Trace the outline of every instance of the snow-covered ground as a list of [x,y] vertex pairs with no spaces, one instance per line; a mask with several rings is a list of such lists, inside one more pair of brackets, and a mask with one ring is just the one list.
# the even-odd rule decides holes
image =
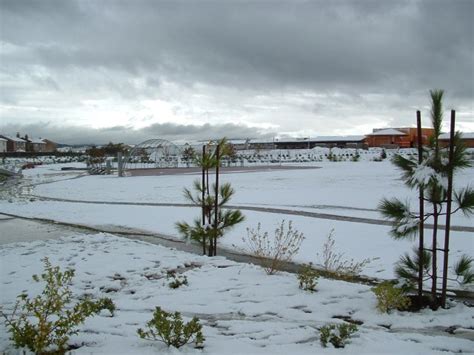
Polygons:
[[[320,278],[316,294],[299,290],[295,275],[283,273],[269,277],[258,267],[217,258],[207,258],[106,234],[97,234],[0,246],[0,303],[10,310],[17,295],[26,289],[30,294],[39,292],[39,285],[31,282],[31,275],[42,270],[41,259],[47,255],[53,264],[77,269],[72,289],[77,297],[86,293],[96,297],[110,296],[119,307],[114,317],[102,315],[89,319],[70,343],[82,345],[75,353],[153,353],[166,351],[164,345],[138,339],[135,331],[150,319],[155,305],[170,311],[181,311],[187,319],[195,315],[202,319],[206,341],[204,350],[196,350],[191,347],[168,353],[248,354],[269,353],[294,354],[325,353],[392,353],[423,354],[472,352],[474,310],[460,303],[452,303],[452,309],[381,315],[375,309],[375,298],[369,287]],[[81,162],[57,165],[44,165],[23,172],[24,179],[17,190],[26,193],[25,198],[0,199],[0,212],[77,224],[107,227],[126,227],[180,238],[174,226],[177,221],[190,221],[199,215],[199,209],[188,207],[127,205],[122,202],[145,203],[185,203],[182,194],[183,187],[191,187],[196,175],[181,175],[148,177],[80,176],[83,172],[60,171],[63,166],[86,167]],[[236,191],[232,205],[269,207],[377,219],[376,207],[382,196],[415,200],[415,196],[399,179],[400,173],[388,161],[374,162],[368,156],[358,162],[331,162],[305,163],[318,169],[222,174],[221,181],[230,182]],[[231,231],[220,242],[222,247],[243,250],[246,228],[255,228],[259,222],[271,234],[281,219],[292,220],[293,226],[304,233],[306,238],[295,261],[317,263],[328,234],[334,229],[337,252],[343,252],[348,259],[373,259],[362,274],[383,278],[393,278],[393,264],[402,253],[409,251],[416,242],[392,240],[387,226],[273,213],[243,210],[246,220]],[[364,323],[346,349],[322,349],[317,328],[331,322],[344,322],[333,316],[349,316]],[[471,232],[451,232],[451,260],[464,253],[474,256]],[[179,267],[184,271],[190,285],[172,291],[166,285],[165,271]],[[0,328],[0,352],[14,352],[3,324]],[[469,168],[456,177],[456,186],[471,185],[474,168]],[[106,202],[96,203],[50,201],[30,198],[30,194],[72,200]],[[454,225],[473,227],[472,219],[457,215]],[[447,334],[445,328],[457,327],[456,335]]]
[[[416,194],[404,185],[400,178],[400,172],[389,161],[377,162],[363,161],[359,162],[325,162],[309,164],[316,169],[292,170],[272,170],[260,172],[221,174],[221,181],[231,183],[236,192],[231,204],[243,205],[278,206],[321,209],[328,206],[354,207],[375,210],[382,197],[396,197],[413,201],[413,206],[416,207]],[[172,175],[119,178],[115,176],[89,176],[79,179],[38,186],[33,193],[38,195],[59,198],[99,201],[173,203],[184,203],[183,187],[192,187],[192,182],[200,176],[183,174],[184,175]],[[456,186],[465,186],[473,183],[474,167],[461,172],[456,177]],[[453,223],[461,225],[473,225],[472,220],[470,221],[461,214],[454,215]],[[346,215],[360,214],[357,210],[346,209],[339,212]]]
[[[344,253],[347,259],[361,260],[365,258],[375,259],[364,269],[363,274],[380,278],[393,278],[393,265],[404,252],[410,251],[415,242],[408,240],[394,240],[388,236],[389,227],[377,225],[318,219],[300,216],[291,216],[249,211],[244,211],[246,220],[225,235],[218,243],[227,248],[241,249],[246,247],[241,237],[247,236],[246,227],[255,228],[260,221],[263,230],[267,230],[272,235],[275,228],[281,219],[292,220],[295,228],[304,233],[305,239],[294,261],[320,263],[321,259],[316,255],[322,253],[324,243],[330,230],[334,230],[337,251]],[[126,227],[151,232],[161,233],[179,238],[175,225],[177,221],[191,221],[201,213],[198,208],[180,207],[132,206],[35,201],[21,204],[0,203],[0,211],[24,216],[51,219],[62,222],[108,227],[113,226]],[[452,262],[463,253],[473,254],[471,233],[465,232],[452,232],[451,248]]]
[[[339,215],[381,219],[375,208],[382,197],[396,197],[413,200],[416,195],[406,187],[400,179],[400,172],[389,162],[362,161],[358,162],[324,162],[316,164],[317,169],[294,170],[276,170],[259,172],[222,174],[221,181],[230,182],[237,192],[231,202],[232,205],[274,207]],[[369,257],[372,261],[362,273],[384,279],[393,277],[393,265],[404,252],[409,252],[416,242],[410,240],[396,241],[389,237],[389,226],[323,219],[291,215],[259,212],[243,210],[246,220],[220,239],[221,246],[242,250],[245,246],[241,238],[246,236],[246,228],[255,228],[260,221],[263,229],[271,233],[282,219],[293,221],[293,226],[304,233],[306,238],[295,261],[319,263],[322,247],[329,233],[334,230],[337,251],[344,253],[347,259],[361,260]],[[151,203],[186,203],[182,191],[184,187],[191,187],[197,175],[166,175],[149,177],[86,176],[75,179],[53,164],[26,171],[26,178],[36,182],[44,181],[51,182],[34,187],[30,192],[36,195],[84,201]],[[122,226],[179,237],[175,227],[177,221],[191,221],[200,214],[199,210],[185,207],[174,207],[73,203],[37,200],[19,203],[0,202],[0,212],[96,226]],[[451,232],[451,260],[453,264],[462,253],[474,256],[472,232]],[[471,183],[474,169],[469,168],[456,177],[456,186],[464,186]],[[473,226],[473,221],[458,213],[453,220],[454,225]]]
[[[86,294],[95,297],[111,297],[118,307],[113,318],[105,313],[87,320],[70,342],[81,347],[74,354],[106,353],[111,354],[152,354],[156,353],[185,354],[312,354],[316,353],[339,354],[424,354],[473,353],[472,329],[474,310],[460,303],[452,304],[452,308],[434,312],[428,309],[418,313],[404,313],[380,314],[375,309],[375,297],[368,286],[324,279],[320,279],[315,293],[299,290],[295,275],[284,273],[268,277],[261,268],[252,265],[235,263],[219,257],[211,258],[193,255],[158,246],[104,234],[94,235],[82,235],[54,240],[9,244],[0,247],[0,297],[6,311],[11,310],[16,296],[25,290],[31,295],[40,292],[42,285],[31,282],[31,276],[42,269],[41,259],[47,256],[53,264],[76,269],[76,274],[71,287],[76,298]],[[200,317],[206,339],[204,350],[197,350],[189,346],[179,350],[167,350],[163,344],[139,339],[136,333],[137,328],[145,326],[156,306],[172,311],[182,312],[187,321],[193,316]],[[363,323],[346,349],[322,348],[319,342],[318,328],[329,323],[343,323],[337,316],[346,316]],[[187,277],[189,285],[173,290],[167,287],[166,271],[180,268]],[[15,353],[5,328],[0,324],[0,352]],[[456,336],[444,331],[453,325]]]

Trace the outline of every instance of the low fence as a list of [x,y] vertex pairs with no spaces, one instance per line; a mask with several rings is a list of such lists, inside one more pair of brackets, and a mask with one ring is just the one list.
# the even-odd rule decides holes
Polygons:
[[4,157],[7,158],[32,158],[49,156],[54,157],[73,157],[86,155],[84,153],[74,152],[0,152],[0,159]]

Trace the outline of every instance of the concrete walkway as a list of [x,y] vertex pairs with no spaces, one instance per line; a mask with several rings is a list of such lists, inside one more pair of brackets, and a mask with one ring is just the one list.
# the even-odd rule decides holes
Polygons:
[[88,233],[86,230],[58,224],[51,222],[44,222],[16,217],[11,215],[0,214],[0,245],[9,243],[24,242],[52,239],[58,239],[62,237],[82,233],[80,234]]
[[[0,213],[0,228],[5,227],[9,237],[4,237],[3,232],[0,239],[0,245],[15,242],[23,242],[52,239],[58,239],[62,237],[78,234],[86,234],[107,233],[124,237],[130,239],[142,241],[152,244],[160,245],[178,250],[195,254],[202,255],[202,249],[199,245],[159,233],[152,233],[128,228],[112,226],[92,226],[59,222],[53,220],[23,217],[4,213]],[[268,262],[266,259],[258,258],[240,251],[218,247],[218,256],[222,256],[237,262],[248,263],[262,266]],[[346,282],[374,285],[382,281],[378,279],[362,276],[355,276],[350,279],[342,278]],[[474,299],[474,293],[469,291],[461,290],[449,290],[461,301],[468,301],[470,304]],[[284,262],[279,265],[278,270],[293,273],[297,273],[301,266],[300,264],[292,262]],[[341,278],[333,274],[320,269],[318,270],[323,277],[337,279]]]
[[[239,209],[245,211],[251,211],[277,214],[303,216],[304,217],[331,220],[378,225],[384,225],[389,226],[393,224],[389,221],[379,219],[360,217],[348,216],[333,214],[306,211],[284,208],[265,207],[261,206],[235,205],[226,205],[224,209]],[[167,207],[200,207],[192,204],[180,203],[156,203],[121,201],[107,201],[85,200],[78,200],[58,198],[49,197],[38,195],[28,195],[31,197],[45,201],[53,201],[71,203],[100,204],[105,205],[144,206]],[[468,226],[458,226],[452,225],[450,229],[453,231],[468,232],[474,232],[474,227]],[[430,229],[434,227],[430,224],[425,224],[425,228]],[[331,206],[332,208],[336,207],[342,209],[347,209],[343,206]],[[439,228],[444,230],[444,225],[439,224]],[[346,208],[350,210],[354,208]]]

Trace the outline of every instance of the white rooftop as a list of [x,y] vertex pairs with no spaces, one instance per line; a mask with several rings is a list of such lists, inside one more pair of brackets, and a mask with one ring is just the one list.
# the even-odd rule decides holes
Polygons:
[[340,141],[349,142],[359,142],[365,139],[365,135],[351,135],[349,136],[318,136],[314,137],[296,138],[281,138],[273,140],[269,139],[250,140],[250,143],[275,143],[306,142],[342,142]]
[[348,141],[359,142],[365,139],[365,135],[351,135],[347,136],[322,136],[312,137],[308,139],[313,142],[318,142],[318,141],[322,142],[335,141],[333,142],[342,141]]
[[397,135],[399,136],[403,135],[403,136],[408,134],[392,128],[386,128],[388,129],[384,129],[378,130],[372,133],[368,134],[368,136],[384,136],[388,135],[389,136],[393,136]]
[[46,144],[44,140],[40,138],[29,138],[29,140],[31,143],[40,144]]
[[14,136],[10,136],[4,135],[2,136],[8,139],[6,140],[10,140],[12,141],[26,143],[26,141],[20,138]]
[[[474,132],[461,132],[462,138],[465,139],[474,139]],[[440,139],[448,139],[450,138],[450,134],[448,133],[444,133],[440,135]]]

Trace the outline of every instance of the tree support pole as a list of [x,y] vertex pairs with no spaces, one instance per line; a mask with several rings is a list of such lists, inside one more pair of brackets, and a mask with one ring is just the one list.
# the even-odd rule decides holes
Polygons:
[[452,203],[453,177],[453,163],[454,151],[455,119],[455,111],[451,110],[450,134],[449,149],[448,174],[448,180],[446,214],[445,233],[444,254],[443,271],[442,286],[441,305],[444,309],[446,306],[446,295],[447,289],[448,267],[449,250],[450,228],[451,219]]
[[219,221],[218,219],[219,213],[218,209],[219,205],[219,175],[220,153],[220,148],[219,143],[216,147],[216,168],[215,172],[216,176],[215,189],[214,214],[215,212],[214,221],[214,238],[213,255],[216,256],[217,254],[217,247],[218,225]]
[[[418,249],[419,257],[418,284],[418,296],[421,304],[423,293],[423,281],[424,259],[423,257],[424,253],[424,187],[420,185],[419,190],[419,212],[420,216],[419,225],[419,251]],[[418,155],[418,163],[421,164],[423,160],[422,134],[421,119],[421,112],[417,110],[417,133]]]
[[[202,194],[201,199],[202,199],[201,203],[202,215],[202,225],[204,226],[206,225],[206,221],[205,200],[205,191],[206,187],[205,185],[206,181],[205,176],[205,164],[203,163],[202,166]],[[203,255],[207,254],[206,253],[206,237],[204,233],[202,242],[203,248]],[[204,145],[203,144],[202,151],[203,162],[205,157],[206,151],[206,146]]]

